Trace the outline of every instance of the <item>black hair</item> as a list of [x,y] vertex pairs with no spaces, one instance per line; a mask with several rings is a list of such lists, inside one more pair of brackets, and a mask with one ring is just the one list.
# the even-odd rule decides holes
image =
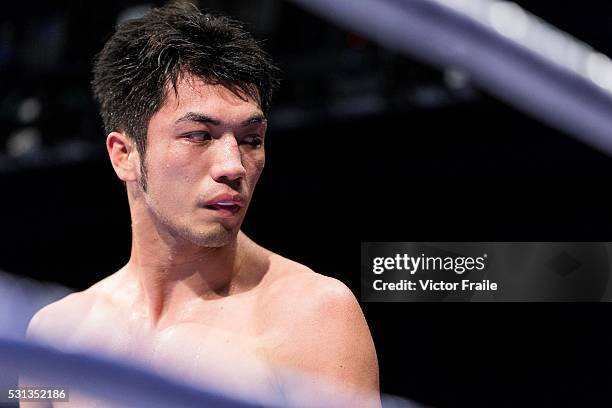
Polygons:
[[124,132],[134,140],[144,163],[148,123],[153,115],[164,103],[170,83],[175,92],[180,75],[190,74],[203,79],[209,84],[221,84],[244,99],[246,95],[258,102],[265,115],[269,110],[273,91],[278,85],[278,70],[253,36],[235,19],[216,13],[204,13],[192,4],[173,3],[150,11],[141,18],[130,20],[120,25],[97,56],[94,64],[92,84],[94,95],[100,106],[101,115],[107,134],[114,131]]

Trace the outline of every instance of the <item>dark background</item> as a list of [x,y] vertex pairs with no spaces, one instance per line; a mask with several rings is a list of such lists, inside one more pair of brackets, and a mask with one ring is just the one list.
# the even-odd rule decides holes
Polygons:
[[[612,170],[611,158],[500,103],[447,70],[435,69],[374,45],[357,34],[336,28],[286,1],[200,1],[201,6],[223,10],[246,21],[284,71],[283,84],[272,111],[266,149],[268,162],[243,230],[267,248],[346,282],[359,297],[359,241],[612,241],[611,197],[607,190]],[[91,59],[110,35],[120,13],[141,3],[117,0],[101,2],[2,2],[0,10],[0,269],[40,280],[57,282],[80,291],[115,271],[129,259],[130,223],[126,196],[105,155],[104,134],[89,89]],[[367,303],[362,305],[378,349],[382,392],[399,395],[436,407],[609,406],[610,363],[609,304],[431,304]],[[565,3],[524,0],[520,5],[607,54],[612,56],[612,6],[590,1]]]

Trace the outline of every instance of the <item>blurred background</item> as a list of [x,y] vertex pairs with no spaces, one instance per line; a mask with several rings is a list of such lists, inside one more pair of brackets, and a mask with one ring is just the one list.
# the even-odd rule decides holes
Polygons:
[[[272,109],[266,145],[268,162],[243,229],[259,244],[347,283],[359,298],[359,241],[612,241],[612,196],[607,192],[612,173],[612,158],[503,104],[474,85],[468,75],[450,68],[433,68],[371,42],[358,33],[339,28],[286,0],[201,1],[198,6],[226,12],[244,21],[282,68],[283,82]],[[0,5],[0,266],[16,289],[22,276],[81,291],[120,268],[128,260],[131,236],[127,198],[107,159],[102,124],[90,91],[91,63],[117,23],[164,3],[117,0],[90,2],[3,1]],[[431,304],[367,303],[362,305],[378,349],[382,391],[412,399],[433,407],[609,406],[610,363],[609,304],[580,304]],[[607,55],[612,55],[612,6],[603,1],[555,2],[520,0],[516,3]],[[56,285],[49,299],[63,295]],[[40,305],[33,300],[32,314]]]

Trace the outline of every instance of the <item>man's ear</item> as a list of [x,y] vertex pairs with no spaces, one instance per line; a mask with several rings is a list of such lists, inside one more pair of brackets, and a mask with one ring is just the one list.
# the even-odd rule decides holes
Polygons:
[[113,167],[119,179],[125,182],[138,180],[139,164],[140,158],[133,142],[125,133],[116,132],[112,132],[107,136],[106,144],[107,150]]

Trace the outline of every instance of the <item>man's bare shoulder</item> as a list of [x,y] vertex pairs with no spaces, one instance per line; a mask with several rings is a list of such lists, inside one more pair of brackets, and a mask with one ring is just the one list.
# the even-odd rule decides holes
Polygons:
[[89,315],[94,307],[99,302],[108,301],[113,286],[115,286],[117,278],[115,275],[111,275],[87,289],[79,292],[72,293],[59,300],[49,304],[39,310],[31,319],[27,331],[27,337],[45,341],[53,341],[58,340],[65,341],[80,325]]
[[70,294],[65,297],[42,308],[31,318],[27,331],[27,337],[37,340],[54,342],[56,340],[60,340],[71,333],[74,326],[76,318],[81,314],[86,313],[90,306],[88,301],[88,297],[79,292]]
[[340,280],[318,273],[306,266],[276,254],[270,256],[270,266],[271,276],[267,288],[267,302],[272,301],[275,307],[283,306],[283,304],[294,309],[297,305],[302,318],[316,318],[319,313],[330,309],[346,311],[360,311],[359,306],[351,290]]
[[[269,305],[269,315],[273,317],[274,325],[282,335],[274,350],[273,361],[291,372],[311,376],[324,383],[341,384],[340,388],[350,396],[372,392],[373,401],[362,406],[380,406],[377,401],[378,383],[378,367],[376,353],[368,326],[359,304],[351,290],[339,280],[317,273],[305,266],[285,258],[276,256],[271,262],[276,269],[276,278],[270,286],[272,295],[268,297]],[[313,390],[291,387],[289,393],[298,401],[301,393],[308,393]]]
[[339,280],[316,272],[304,265],[275,254],[271,258],[271,268],[274,277],[269,285],[265,299],[269,311],[268,315],[274,319],[274,324],[282,327],[289,328],[290,332],[303,339],[308,338],[308,344],[320,343],[317,338],[323,340],[326,336],[318,336],[323,332],[328,336],[335,336],[339,341],[343,341],[342,337],[358,329],[369,339],[370,335],[360,306],[350,288]]
[[265,271],[265,273],[253,272],[257,276],[262,276],[262,281],[259,287],[262,301],[273,309],[284,309],[288,307],[293,308],[301,304],[300,309],[307,313],[316,312],[316,307],[333,302],[350,307],[358,306],[352,293],[348,287],[338,280],[318,273],[304,265],[275,253],[255,243],[243,234],[240,234],[239,241],[248,261],[249,265],[257,265],[252,271]]

